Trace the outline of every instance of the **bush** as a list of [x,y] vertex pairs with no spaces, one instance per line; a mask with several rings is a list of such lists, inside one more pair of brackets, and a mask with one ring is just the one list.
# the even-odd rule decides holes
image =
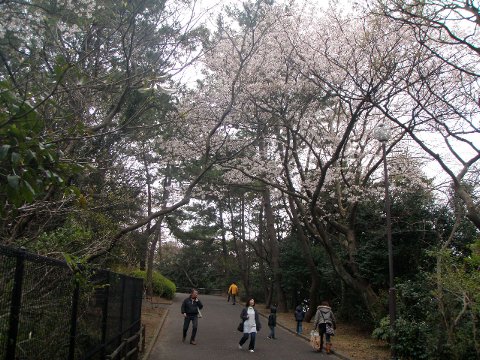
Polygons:
[[[169,299],[173,299],[176,291],[176,285],[170,280],[158,272],[154,271],[152,275],[152,284],[153,288],[152,290],[154,295],[160,296]],[[146,271],[140,270],[134,270],[131,274],[131,276],[142,278],[146,283]]]
[[[395,328],[396,342],[394,347],[396,355],[400,359],[428,359],[428,350],[426,344],[426,333],[428,332],[428,328],[425,323],[421,322],[408,321],[402,318],[398,318],[395,324]],[[391,341],[391,333],[389,317],[388,316],[381,319],[380,326],[373,331],[372,336],[374,338],[382,340]]]
[[426,335],[428,332],[428,327],[426,323],[422,322],[408,321],[401,318],[396,321],[396,339],[395,350],[400,359],[429,359],[428,352],[427,339]]

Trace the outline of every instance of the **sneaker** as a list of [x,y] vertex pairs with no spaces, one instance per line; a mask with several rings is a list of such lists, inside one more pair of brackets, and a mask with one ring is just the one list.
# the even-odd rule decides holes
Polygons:
[[253,353],[255,351],[252,349],[250,349],[249,352]]
[[268,336],[267,335],[267,339],[272,339],[272,337]]
[[190,340],[190,344],[195,345],[196,345],[196,343],[193,339],[191,342]]
[[182,342],[185,342],[186,338],[184,337],[182,337]]
[[238,349],[242,350],[242,345],[239,344],[238,347]]

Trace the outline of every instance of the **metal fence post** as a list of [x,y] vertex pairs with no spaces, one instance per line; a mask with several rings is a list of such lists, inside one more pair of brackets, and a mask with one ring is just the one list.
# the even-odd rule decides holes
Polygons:
[[16,264],[12,294],[10,310],[9,325],[7,345],[5,359],[15,359],[16,345],[17,338],[18,334],[19,316],[20,316],[22,292],[23,279],[24,271],[25,249],[22,248],[19,254],[17,255]]
[[77,316],[78,312],[79,292],[79,288],[80,288],[78,280],[74,277],[75,285],[72,298],[71,320],[70,329],[69,355],[68,358],[70,360],[74,360],[75,356],[75,345],[77,330]]
[[107,274],[107,283],[104,287],[105,291],[105,298],[102,311],[102,345],[103,345],[101,353],[102,353],[102,358],[105,358],[106,354],[107,329],[108,317],[109,294],[110,282],[110,271],[108,271]]
[[[120,307],[119,326],[119,332],[122,333],[123,333],[123,325],[124,307],[125,293],[126,281],[125,276],[122,275],[121,278],[122,282],[121,293]],[[130,319],[127,320],[130,321]]]

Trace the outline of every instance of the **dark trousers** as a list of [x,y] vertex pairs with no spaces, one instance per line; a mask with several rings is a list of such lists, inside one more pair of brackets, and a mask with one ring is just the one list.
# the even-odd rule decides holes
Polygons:
[[194,341],[196,336],[198,324],[198,319],[197,315],[190,315],[186,314],[188,315],[184,318],[183,333],[183,338],[187,338],[186,337],[190,322],[192,322],[192,326],[191,341]]
[[298,321],[297,319],[297,325],[296,330],[297,334],[301,334],[303,331],[302,321]]
[[269,325],[270,331],[269,337],[273,339],[275,338],[275,326]]
[[320,347],[321,350],[323,348],[324,340],[324,334],[326,343],[330,343],[331,337],[331,335],[326,333],[326,325],[325,323],[321,323],[318,327],[321,342]]
[[254,332],[250,333],[244,333],[242,338],[240,340],[239,345],[242,346],[248,339],[248,338],[250,334],[249,350],[254,350],[255,346],[256,333]]

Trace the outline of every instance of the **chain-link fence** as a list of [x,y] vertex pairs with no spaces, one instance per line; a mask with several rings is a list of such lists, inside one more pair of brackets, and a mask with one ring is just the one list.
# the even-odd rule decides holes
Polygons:
[[0,245],[0,359],[103,359],[120,345],[122,340],[139,333],[141,325],[141,309],[143,290],[143,280],[103,270],[83,269],[74,271],[64,262],[32,254]]

